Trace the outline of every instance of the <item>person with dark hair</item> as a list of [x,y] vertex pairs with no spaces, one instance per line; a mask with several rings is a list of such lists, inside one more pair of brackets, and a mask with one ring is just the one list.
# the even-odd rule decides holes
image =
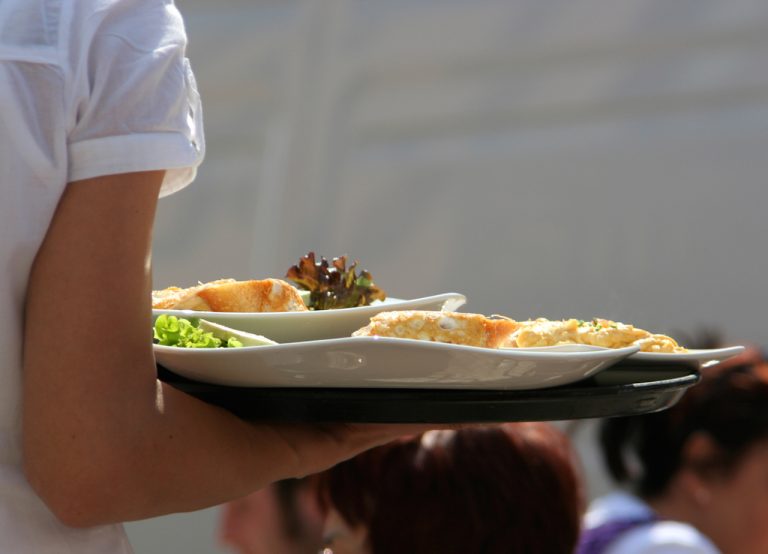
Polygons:
[[219,530],[219,541],[234,552],[241,554],[315,554],[322,546],[322,537],[323,515],[318,503],[312,478],[281,480],[238,500],[231,501],[222,506]]
[[321,474],[318,479],[319,496],[326,509],[325,541],[334,554],[400,554],[404,552],[499,554],[571,554],[577,541],[582,503],[582,492],[573,452],[566,436],[554,427],[544,423],[514,423],[446,431],[432,431],[368,451]]
[[749,350],[730,361],[703,370],[701,383],[689,390],[677,405],[666,411],[648,415],[603,420],[599,435],[603,456],[609,472],[617,482],[630,484],[631,492],[615,492],[594,501],[586,514],[578,554],[747,554],[768,552],[768,392],[768,365],[757,350]]

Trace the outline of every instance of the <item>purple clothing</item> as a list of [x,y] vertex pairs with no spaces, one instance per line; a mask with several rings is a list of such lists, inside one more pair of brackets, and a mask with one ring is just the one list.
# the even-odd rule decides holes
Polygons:
[[617,539],[623,534],[628,531],[644,525],[648,525],[659,520],[655,515],[650,515],[645,517],[632,519],[611,521],[585,531],[581,534],[575,554],[603,554],[606,549]]

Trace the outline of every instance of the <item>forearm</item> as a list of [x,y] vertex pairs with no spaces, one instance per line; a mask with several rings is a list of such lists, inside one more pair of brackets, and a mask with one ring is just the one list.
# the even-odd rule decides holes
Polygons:
[[[48,501],[64,521],[73,525],[86,525],[142,519],[164,514],[202,509],[246,494],[272,481],[299,473],[295,453],[270,426],[249,425],[224,411],[201,402],[162,384],[156,383],[156,403],[149,398],[125,407],[123,413],[92,414],[97,418],[110,421],[98,430],[85,426],[87,435],[80,436],[75,447],[73,437],[59,436],[67,443],[68,454],[57,456],[54,467],[47,467],[47,477],[53,481],[46,488]],[[53,440],[48,432],[46,440]]]
[[[366,449],[386,442],[402,434],[423,432],[425,425],[367,425],[249,424],[221,409],[205,404],[160,382],[155,382],[154,391],[117,395],[108,410],[102,405],[77,407],[76,414],[88,414],[88,421],[63,413],[58,416],[47,410],[47,417],[32,413],[26,417],[25,442],[28,473],[31,481],[46,502],[62,521],[73,526],[86,526],[148,518],[164,514],[197,510],[243,496],[271,482],[290,477],[298,477],[323,470]],[[30,406],[37,405],[32,394]]]
[[[167,513],[196,510],[244,495],[271,481],[296,473],[296,458],[290,447],[279,440],[279,435],[266,426],[251,426],[225,412],[157,384],[157,402],[150,396],[127,395],[108,410],[80,405],[76,419],[63,412],[54,421],[32,415],[26,418],[25,453],[29,478],[43,498],[65,523],[77,526],[146,518]],[[84,417],[92,419],[90,423],[79,420]]]
[[250,491],[278,476],[273,467],[289,474],[294,468],[291,449],[276,441],[270,428],[253,428],[229,414],[157,384],[151,342],[149,249],[154,208],[162,172],[108,177],[70,185],[61,202],[30,275],[26,310],[23,426],[25,465],[30,481],[61,518],[76,525],[140,518],[167,512],[197,509]]
[[336,425],[250,425],[225,412],[158,383],[151,339],[150,277],[149,262],[152,222],[162,171],[104,177],[71,184],[65,192],[32,269],[28,287],[24,344],[23,431],[25,469],[30,482],[49,506],[64,522],[77,526],[144,518],[171,512],[195,510],[244,495],[271,481],[320,471],[359,452],[406,433],[423,431],[426,426]]

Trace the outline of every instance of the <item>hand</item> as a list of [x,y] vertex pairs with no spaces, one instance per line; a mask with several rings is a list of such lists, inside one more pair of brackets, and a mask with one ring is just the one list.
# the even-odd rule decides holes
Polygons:
[[301,477],[323,471],[368,449],[385,444],[400,437],[411,436],[435,429],[458,429],[468,426],[461,424],[456,425],[419,423],[407,424],[370,423],[362,424],[294,424],[271,424],[271,428],[278,433],[285,445],[293,451],[296,461],[295,474],[287,477]]

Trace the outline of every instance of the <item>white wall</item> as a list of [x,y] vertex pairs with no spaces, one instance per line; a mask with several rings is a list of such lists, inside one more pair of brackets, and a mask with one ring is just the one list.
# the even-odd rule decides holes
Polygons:
[[135,554],[211,554],[228,552],[217,540],[218,509],[212,508],[191,513],[174,515],[126,524],[126,530]]
[[[760,0],[707,1],[491,0],[300,1],[296,0],[179,0],[190,34],[190,53],[205,105],[208,157],[194,186],[161,202],[155,245],[155,285],[186,284],[215,278],[279,276],[308,249],[329,257],[345,253],[360,260],[392,296],[410,297],[452,290],[468,294],[467,310],[515,317],[610,317],[662,332],[695,332],[701,325],[720,328],[728,340],[768,342],[766,330],[768,251],[768,4]],[[199,534],[214,526],[213,511],[129,527],[141,552],[173,551],[158,534]],[[203,539],[183,552],[214,552]]]

